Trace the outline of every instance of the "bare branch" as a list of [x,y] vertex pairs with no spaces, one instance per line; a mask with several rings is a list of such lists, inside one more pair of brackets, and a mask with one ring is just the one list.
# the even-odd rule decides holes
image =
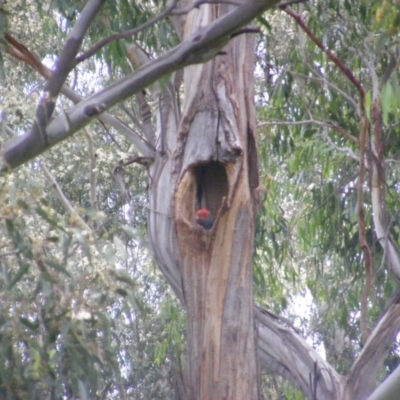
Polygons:
[[365,262],[366,274],[366,280],[364,290],[361,301],[361,328],[363,340],[366,341],[368,334],[366,323],[367,301],[369,293],[373,280],[372,263],[370,250],[366,238],[365,216],[363,196],[363,187],[365,180],[365,151],[367,139],[367,133],[369,124],[365,111],[365,90],[359,80],[354,76],[353,72],[326,47],[314,34],[306,25],[299,14],[289,7],[285,7],[285,11],[294,18],[297,23],[310,38],[342,72],[358,90],[360,97],[359,110],[360,122],[360,138],[359,143],[360,153],[358,187],[358,225],[360,246],[363,252]]
[[370,72],[372,84],[372,111],[373,133],[371,143],[371,158],[370,162],[371,174],[371,193],[372,215],[376,236],[386,255],[390,269],[397,280],[400,280],[400,259],[399,250],[389,232],[387,224],[385,193],[386,178],[385,177],[385,166],[383,152],[384,152],[382,136],[381,104],[380,99],[379,81],[372,61],[364,60]]
[[357,399],[366,399],[374,388],[376,384],[374,377],[376,376],[381,367],[388,350],[393,342],[393,338],[398,331],[400,326],[400,290],[397,290],[392,299],[389,305],[381,317],[375,328],[371,332],[360,354],[352,367],[348,376],[348,382],[353,382],[354,386],[354,394],[348,398]]
[[[106,112],[96,117],[99,120],[110,125],[120,133],[131,143],[136,146],[137,150],[144,156],[150,157],[154,155],[154,151],[153,147],[137,134],[123,122],[117,118]],[[52,72],[31,52],[21,43],[19,42],[9,34],[4,35],[10,45],[8,49],[10,55],[29,65],[46,79],[50,77]],[[62,87],[60,92],[63,94],[74,103],[76,104],[82,101],[82,98],[77,94],[68,86],[64,84]]]
[[367,400],[396,400],[400,391],[400,364],[385,380],[373,393]]
[[89,129],[85,129],[85,135],[87,139],[88,147],[88,152],[90,164],[90,200],[91,206],[93,210],[98,210],[97,198],[96,191],[97,183],[95,170],[96,166],[96,160],[93,143],[93,139],[92,136],[88,130]]
[[68,38],[60,55],[56,61],[54,70],[45,85],[42,97],[37,108],[34,122],[31,130],[29,139],[33,145],[37,145],[37,140],[47,146],[48,140],[45,130],[48,123],[54,111],[56,100],[63,85],[70,71],[75,67],[75,63],[74,59],[77,52],[78,52],[88,28],[105,0],[90,0],[81,12],[77,21]]
[[363,190],[365,179],[365,173],[366,169],[365,164],[365,151],[367,138],[368,122],[365,112],[361,117],[360,122],[360,140],[359,147],[360,151],[359,172],[357,187],[358,194],[357,203],[357,215],[359,238],[359,243],[363,252],[366,272],[366,277],[365,284],[361,300],[360,321],[361,334],[364,344],[368,337],[368,332],[366,320],[367,320],[367,302],[369,294],[373,281],[373,275],[371,254],[366,237],[365,215]]
[[258,336],[259,348],[258,353],[260,361],[271,370],[288,380],[300,389],[308,399],[339,399],[343,398],[342,394],[343,388],[338,374],[316,351],[309,346],[301,336],[289,329],[283,327],[270,315],[256,306],[255,311],[255,318],[259,322],[258,331]]

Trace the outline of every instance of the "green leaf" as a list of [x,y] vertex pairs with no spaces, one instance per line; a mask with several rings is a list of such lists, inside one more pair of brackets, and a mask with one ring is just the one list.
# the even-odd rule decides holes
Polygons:
[[24,263],[19,269],[17,273],[9,284],[8,289],[10,289],[17,283],[21,280],[24,275],[28,272],[29,268],[29,264]]
[[37,330],[40,325],[38,321],[32,322],[26,318],[21,316],[20,318],[20,322],[25,326],[32,330]]
[[385,126],[389,125],[388,124],[388,117],[392,107],[393,91],[393,90],[392,86],[390,82],[388,82],[383,86],[382,90],[381,95],[382,119]]
[[38,214],[39,215],[52,226],[55,227],[60,228],[58,221],[52,217],[50,217],[48,213],[41,207],[37,207],[36,210],[36,211]]
[[386,32],[383,32],[379,37],[377,43],[376,49],[376,53],[380,53],[384,48],[387,43],[390,39],[390,35]]
[[121,227],[125,233],[126,233],[132,238],[136,239],[140,237],[141,236],[139,231],[135,228],[132,228],[134,227],[127,225],[125,225]]
[[131,278],[131,277],[126,271],[122,270],[110,270],[110,274],[114,276],[117,280],[125,283],[132,287],[136,287],[137,284],[135,280]]
[[371,120],[371,111],[372,99],[372,95],[371,91],[368,91],[365,96],[365,105],[364,103],[366,115],[369,121]]
[[266,19],[261,16],[257,17],[257,21],[261,26],[265,27],[268,32],[270,32],[272,29],[271,25],[270,25]]
[[67,271],[65,267],[56,261],[51,259],[46,259],[45,258],[44,263],[51,268],[68,276],[69,277],[71,277],[71,274]]

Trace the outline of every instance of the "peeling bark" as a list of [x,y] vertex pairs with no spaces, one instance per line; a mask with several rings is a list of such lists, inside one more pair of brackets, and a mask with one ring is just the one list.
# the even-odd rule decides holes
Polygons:
[[[173,107],[167,125],[164,157],[157,159],[151,169],[150,206],[149,232],[157,260],[170,277],[187,310],[188,364],[186,382],[188,399],[259,399],[259,389],[253,309],[252,274],[252,259],[256,194],[255,188],[258,184],[257,158],[248,161],[248,149],[255,146],[252,68],[254,61],[254,46],[251,36],[238,36],[223,49],[223,54],[206,64],[191,66],[185,69],[184,86],[185,97],[181,119],[171,118]],[[184,32],[185,38],[219,17],[220,13],[228,11],[229,7],[218,7],[207,5],[191,12],[187,18]],[[207,232],[195,224],[195,211],[205,205],[216,219],[212,230]],[[171,271],[171,262],[180,269]],[[183,294],[177,287],[182,284]]]

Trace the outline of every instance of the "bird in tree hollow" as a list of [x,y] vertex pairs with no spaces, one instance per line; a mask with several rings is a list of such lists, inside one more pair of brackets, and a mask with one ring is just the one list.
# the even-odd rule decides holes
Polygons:
[[213,226],[214,222],[214,220],[209,210],[205,208],[202,208],[196,212],[196,222],[206,230],[210,230]]

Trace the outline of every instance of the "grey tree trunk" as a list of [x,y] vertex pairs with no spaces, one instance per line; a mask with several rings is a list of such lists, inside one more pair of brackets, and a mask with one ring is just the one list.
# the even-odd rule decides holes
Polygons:
[[[254,39],[250,33],[236,36],[211,62],[187,67],[184,73],[184,95],[183,114],[177,119],[170,92],[162,97],[160,115],[164,132],[158,149],[162,154],[151,167],[149,234],[158,263],[168,277],[176,267],[176,276],[170,278],[187,311],[187,399],[259,399],[259,391],[252,289],[252,258],[254,231],[254,218],[257,206],[258,173],[254,134],[255,119],[253,93]],[[207,6],[192,11],[186,19],[184,38],[229,11],[229,6]],[[209,232],[197,225],[195,219],[196,210],[205,207],[210,210],[215,220],[213,227]]]

